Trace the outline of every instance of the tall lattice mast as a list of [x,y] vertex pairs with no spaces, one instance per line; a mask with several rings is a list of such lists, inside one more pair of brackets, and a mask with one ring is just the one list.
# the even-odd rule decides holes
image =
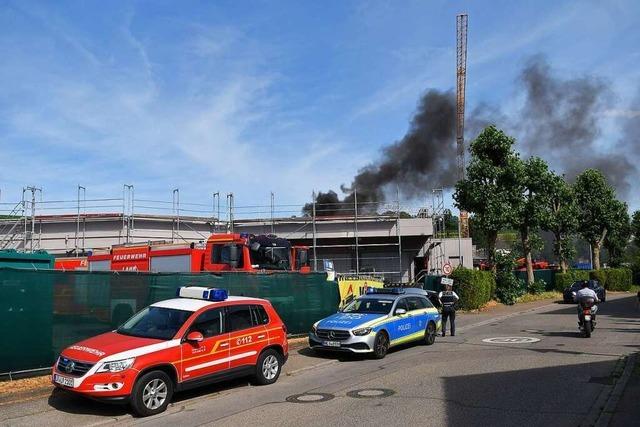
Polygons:
[[[457,73],[456,98],[456,132],[457,154],[457,167],[458,179],[461,180],[465,178],[465,157],[464,134],[465,97],[466,75],[467,43],[468,14],[459,14],[456,18],[457,40],[457,62],[456,69]],[[461,237],[469,237],[468,213],[461,210],[460,215],[459,232]]]

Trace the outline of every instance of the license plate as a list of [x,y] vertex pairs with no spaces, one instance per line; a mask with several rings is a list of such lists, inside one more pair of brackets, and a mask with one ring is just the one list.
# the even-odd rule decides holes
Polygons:
[[54,382],[55,382],[62,385],[70,387],[73,387],[73,379],[56,374],[54,374]]
[[336,341],[323,341],[323,346],[332,347],[340,347],[340,342]]
[[591,320],[591,316],[589,315],[585,315],[585,319],[586,321],[590,321]]

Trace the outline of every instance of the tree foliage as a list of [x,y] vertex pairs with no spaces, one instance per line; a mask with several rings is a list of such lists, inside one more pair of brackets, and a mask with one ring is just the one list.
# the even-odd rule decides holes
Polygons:
[[635,211],[632,216],[631,222],[630,225],[631,232],[633,236],[633,240],[636,246],[640,248],[640,211]]
[[550,171],[546,162],[538,157],[532,157],[519,163],[516,168],[516,179],[512,185],[518,188],[519,197],[513,205],[514,213],[512,226],[520,233],[521,243],[527,271],[527,285],[532,285],[534,281],[532,262],[532,238],[548,221],[548,212],[546,208],[549,204],[550,196],[554,181],[554,174]]
[[554,233],[554,253],[559,261],[562,272],[566,274],[568,267],[568,261],[575,256],[575,248],[572,243],[572,236],[577,232],[579,212],[573,188],[565,180],[562,176],[554,175],[549,190],[549,194],[548,203],[545,207],[546,211],[546,222],[544,229]]
[[620,267],[624,261],[624,254],[631,236],[631,221],[628,212],[628,207],[626,203],[616,200],[612,204],[612,219],[609,225],[609,230],[603,243],[608,252],[609,257],[608,261],[609,267]]
[[593,268],[597,270],[600,268],[600,251],[608,232],[615,228],[617,224],[615,215],[619,213],[619,202],[616,198],[614,189],[608,184],[604,175],[597,169],[587,169],[577,177],[574,187],[579,213],[578,219],[579,225],[578,229],[580,234],[591,246]]
[[457,182],[453,197],[457,208],[474,213],[474,226],[483,230],[486,236],[490,260],[493,260],[498,232],[503,228],[513,223],[514,215],[513,206],[519,196],[517,187],[513,185],[519,172],[519,156],[514,150],[515,140],[492,125],[484,129],[470,145],[471,158],[467,170],[465,179]]

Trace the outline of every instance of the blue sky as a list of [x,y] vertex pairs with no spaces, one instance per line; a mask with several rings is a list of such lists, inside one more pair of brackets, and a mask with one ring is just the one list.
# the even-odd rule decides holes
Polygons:
[[639,83],[640,32],[637,28],[640,3],[632,1],[531,1],[527,2],[393,1],[367,2],[345,1],[261,1],[37,2],[0,0],[0,186],[2,202],[19,200],[23,185],[42,186],[46,199],[74,199],[78,183],[87,188],[87,198],[119,196],[123,184],[134,184],[138,196],[171,201],[171,189],[180,188],[182,200],[209,202],[214,191],[235,192],[237,205],[268,204],[270,191],[275,192],[277,203],[303,204],[314,190],[337,189],[361,168],[377,158],[381,148],[403,137],[421,92],[431,88],[446,90],[455,85],[455,14],[463,11],[469,13],[468,111],[483,101],[510,113],[522,99],[515,81],[524,62],[533,55],[544,54],[555,73],[568,77],[594,74],[610,83],[615,96],[602,113],[600,145],[605,153],[620,136],[619,120],[639,117],[631,107]]

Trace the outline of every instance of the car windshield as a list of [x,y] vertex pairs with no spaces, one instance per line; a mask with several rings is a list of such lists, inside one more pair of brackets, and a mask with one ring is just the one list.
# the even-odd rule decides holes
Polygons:
[[188,318],[193,313],[189,311],[160,307],[150,306],[136,314],[117,329],[117,333],[125,335],[147,338],[163,339],[164,340],[172,339]]
[[360,298],[353,301],[344,308],[341,312],[350,313],[363,313],[386,314],[390,313],[392,306],[394,301],[389,299]]

